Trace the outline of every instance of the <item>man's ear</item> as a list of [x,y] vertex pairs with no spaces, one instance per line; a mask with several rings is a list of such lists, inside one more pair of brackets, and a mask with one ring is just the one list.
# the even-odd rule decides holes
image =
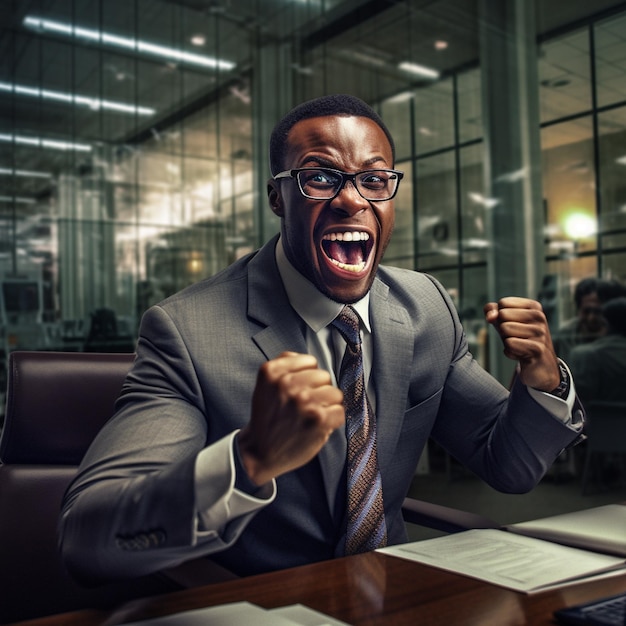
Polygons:
[[267,189],[269,204],[272,211],[276,216],[280,217],[284,217],[283,202],[282,196],[279,189],[278,184],[274,179],[268,180]]

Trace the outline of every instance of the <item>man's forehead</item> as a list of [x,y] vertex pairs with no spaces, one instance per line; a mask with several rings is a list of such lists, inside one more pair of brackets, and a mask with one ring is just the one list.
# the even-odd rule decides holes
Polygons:
[[297,150],[303,143],[309,142],[313,144],[318,143],[322,145],[339,143],[343,140],[363,141],[368,137],[372,138],[372,132],[376,135],[375,141],[378,150],[388,150],[392,153],[392,147],[383,129],[373,120],[367,117],[350,115],[333,114],[308,118],[300,120],[292,126],[287,137],[287,146]]

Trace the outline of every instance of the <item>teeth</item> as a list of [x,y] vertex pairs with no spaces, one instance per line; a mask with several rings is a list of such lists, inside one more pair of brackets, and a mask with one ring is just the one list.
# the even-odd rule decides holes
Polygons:
[[330,258],[330,261],[338,267],[344,270],[357,273],[361,271],[365,268],[366,263],[364,261],[356,265],[347,264],[339,262],[334,259]]
[[343,241],[347,242],[358,241],[365,241],[369,240],[369,234],[365,232],[357,231],[351,232],[342,232],[332,233],[324,235],[323,239],[333,241]]
[[[337,242],[363,242],[367,241],[371,238],[367,232],[359,231],[350,231],[348,232],[335,232],[329,233],[323,236],[324,241]],[[333,264],[342,270],[355,273],[362,272],[366,266],[366,260],[363,260],[357,263],[349,264],[334,258],[329,253],[328,258]]]

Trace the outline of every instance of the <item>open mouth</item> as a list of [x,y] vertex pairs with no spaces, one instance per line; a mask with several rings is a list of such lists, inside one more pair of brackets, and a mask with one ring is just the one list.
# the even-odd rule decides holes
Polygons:
[[332,264],[343,270],[356,273],[363,271],[365,269],[373,244],[368,233],[361,231],[353,231],[349,232],[337,232],[329,233],[323,236],[322,247],[326,255]]

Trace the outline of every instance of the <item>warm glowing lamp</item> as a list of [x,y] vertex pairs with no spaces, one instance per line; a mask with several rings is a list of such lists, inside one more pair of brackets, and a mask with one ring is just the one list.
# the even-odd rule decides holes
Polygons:
[[564,233],[572,240],[577,241],[591,237],[597,233],[597,223],[596,219],[583,210],[577,209],[573,209],[565,218],[563,222]]

